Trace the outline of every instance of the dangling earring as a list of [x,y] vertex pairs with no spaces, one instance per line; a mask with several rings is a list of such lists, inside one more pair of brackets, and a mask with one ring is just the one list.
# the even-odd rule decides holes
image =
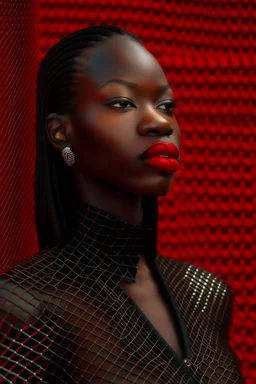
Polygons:
[[74,153],[70,148],[70,147],[66,146],[68,147],[63,148],[62,152],[62,156],[64,160],[68,166],[73,166],[75,163],[75,158]]

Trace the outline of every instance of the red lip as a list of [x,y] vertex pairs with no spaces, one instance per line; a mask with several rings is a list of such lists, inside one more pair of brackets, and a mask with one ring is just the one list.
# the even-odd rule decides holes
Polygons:
[[179,151],[177,147],[172,143],[157,142],[152,145],[143,153],[141,157],[146,158],[158,157],[163,156],[167,156],[170,158],[176,159],[177,160],[179,156]]
[[161,170],[165,172],[172,173],[176,172],[179,168],[179,163],[176,159],[172,158],[162,158],[158,156],[153,156],[155,157],[145,159],[145,163],[150,166]]

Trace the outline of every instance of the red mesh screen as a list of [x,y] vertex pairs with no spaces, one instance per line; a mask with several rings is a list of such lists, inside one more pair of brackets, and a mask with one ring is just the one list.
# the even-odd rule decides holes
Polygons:
[[[40,0],[40,43],[41,57],[60,38],[76,29],[95,24],[115,24],[137,34],[161,63],[173,88],[178,104],[177,117],[182,130],[181,168],[175,179],[169,196],[159,199],[159,251],[168,257],[185,259],[214,273],[228,282],[235,296],[231,344],[242,362],[243,373],[248,384],[255,383],[256,376],[255,359],[255,287],[255,232],[255,148],[256,129],[255,90],[256,2],[231,0],[206,2],[120,1],[66,0],[52,1]],[[33,201],[34,119],[34,80],[36,65],[34,38],[35,23],[29,1],[8,3],[5,19],[15,20],[16,14],[27,24],[18,23],[3,37],[0,49],[6,60],[1,63],[1,72],[9,73],[4,82],[4,97],[1,97],[2,139],[1,185],[4,184],[0,221],[4,226],[1,241],[4,248],[3,260],[24,258],[37,247],[32,216]],[[13,136],[6,134],[9,130]]]
[[0,241],[1,269],[3,270],[17,261],[37,251],[37,241],[34,220],[34,203],[33,188],[35,152],[35,95],[36,73],[38,61],[37,13],[35,2],[27,0],[18,2],[7,0],[0,2],[0,58],[1,85],[0,90],[0,139],[1,143],[0,150],[1,155],[0,168],[0,189],[1,193],[0,206]]

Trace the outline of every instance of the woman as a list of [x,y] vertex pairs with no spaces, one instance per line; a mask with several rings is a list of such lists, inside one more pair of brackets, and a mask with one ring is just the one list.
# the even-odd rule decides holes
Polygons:
[[2,340],[1,376],[4,382],[51,383],[226,383],[243,383],[238,362],[228,345],[228,330],[230,310],[230,294],[226,285],[211,274],[182,261],[175,261],[156,254],[157,197],[168,193],[174,173],[178,169],[180,132],[173,110],[175,106],[173,94],[160,65],[135,36],[116,27],[99,26],[80,30],[63,39],[50,50],[41,64],[38,77],[37,106],[36,218],[40,252],[8,272],[1,280]]

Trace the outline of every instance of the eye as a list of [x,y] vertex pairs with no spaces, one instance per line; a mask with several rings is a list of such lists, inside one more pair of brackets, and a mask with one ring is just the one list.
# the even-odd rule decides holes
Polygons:
[[135,107],[136,109],[136,107],[131,101],[127,100],[122,100],[118,99],[120,100],[116,100],[112,102],[107,103],[106,105],[112,107],[119,109],[127,109],[133,107],[131,108]]
[[[179,106],[173,101],[170,101],[163,103],[158,106],[158,108],[165,112],[170,114],[174,108],[176,108]],[[165,108],[162,108],[163,107]]]

